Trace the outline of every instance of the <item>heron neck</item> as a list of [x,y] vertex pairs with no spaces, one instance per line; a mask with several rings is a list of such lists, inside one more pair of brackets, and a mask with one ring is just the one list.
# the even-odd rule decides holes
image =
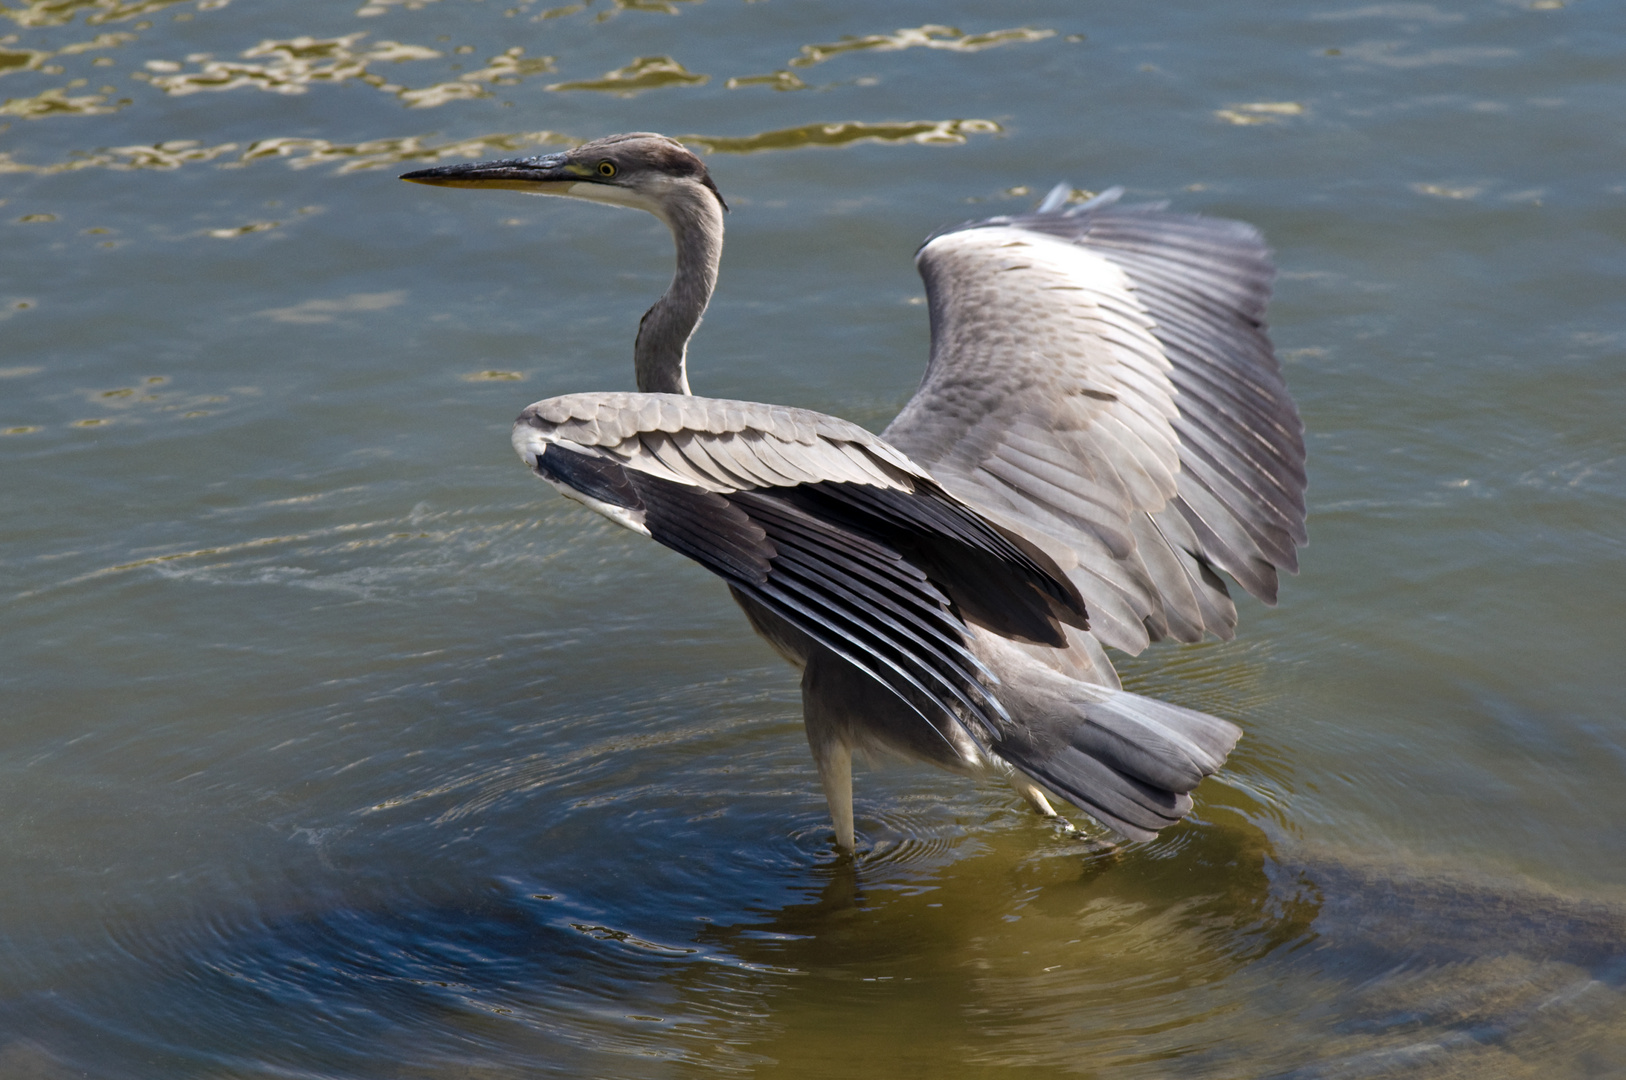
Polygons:
[[679,189],[681,195],[666,202],[662,216],[673,233],[676,249],[676,271],[670,288],[643,316],[635,346],[636,384],[641,392],[691,394],[686,373],[686,348],[708,304],[716,283],[724,230],[721,209],[715,196],[699,184]]

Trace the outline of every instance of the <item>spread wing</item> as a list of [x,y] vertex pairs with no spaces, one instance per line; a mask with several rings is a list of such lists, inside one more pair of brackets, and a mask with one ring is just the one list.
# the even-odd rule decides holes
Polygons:
[[1063,624],[1086,627],[1083,601],[1051,558],[1022,538],[986,521],[900,453],[857,425],[805,410],[676,395],[604,393],[571,395],[535,403],[515,423],[514,444],[527,464],[564,493],[693,559],[812,639],[854,664],[914,706],[937,711],[928,721],[940,730],[945,715],[985,746],[1009,720],[990,687],[997,680],[967,647],[968,621],[1019,640],[1061,646],[1066,640]]
[[1103,642],[1134,653],[1165,635],[1193,642],[1208,632],[1229,639],[1237,617],[1218,568],[1268,604],[1275,602],[1278,569],[1297,571],[1296,547],[1306,542],[1303,428],[1266,335],[1264,315],[1274,271],[1260,235],[1244,223],[1171,213],[1158,206],[1116,206],[1116,191],[1069,210],[1060,187],[1034,213],[973,223],[932,237],[920,250],[916,263],[926,284],[932,329],[931,355],[921,387],[881,436],[967,503],[1045,548],[1071,577],[1090,609],[1093,633]]

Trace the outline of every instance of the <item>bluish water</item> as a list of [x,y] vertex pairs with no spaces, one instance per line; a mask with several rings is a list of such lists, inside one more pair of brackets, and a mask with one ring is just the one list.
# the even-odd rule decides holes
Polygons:
[[[0,931],[0,1077],[411,1077],[781,1075],[1616,1076],[1626,1058],[1626,604],[1626,184],[1619,161],[1626,9],[1598,0],[1436,4],[665,2],[594,3],[8,0],[0,12]],[[910,767],[858,774],[858,864],[838,861],[800,727],[797,685],[704,571],[554,495],[513,460],[506,429],[526,402],[575,389],[631,388],[631,334],[671,272],[670,239],[653,219],[578,204],[400,185],[402,169],[643,128],[701,147],[733,211],[718,296],[690,355],[697,393],[799,404],[882,427],[917,384],[927,338],[914,246],[942,224],[1027,207],[1058,179],[1256,223],[1281,265],[1272,329],[1309,431],[1311,544],[1276,609],[1244,601],[1238,640],[1119,658],[1133,688],[1235,718],[1248,734],[1189,822],[1111,856],[1089,851],[1034,819],[1008,791]]]

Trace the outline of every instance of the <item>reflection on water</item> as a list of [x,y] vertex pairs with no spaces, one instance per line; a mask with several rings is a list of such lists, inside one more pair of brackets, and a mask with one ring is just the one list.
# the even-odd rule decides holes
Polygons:
[[548,89],[556,91],[600,91],[630,97],[641,91],[673,86],[702,85],[710,80],[710,76],[690,72],[674,59],[664,56],[639,57],[628,66],[605,73],[600,79],[570,81],[551,84]]
[[[495,90],[519,85],[526,77],[558,70],[554,55],[527,56],[524,46],[510,46],[470,71],[454,58],[474,51],[474,46],[433,47],[370,37],[366,30],[330,38],[307,36],[262,40],[228,60],[203,51],[177,59],[149,58],[127,77],[172,97],[247,89],[290,95],[353,81],[392,96],[410,108],[422,109],[491,96]],[[425,134],[346,145],[306,137],[270,136],[251,141],[236,163],[268,156],[291,157],[302,166],[342,160],[347,168],[392,167],[407,161],[435,161],[489,150],[502,151],[553,141],[581,141],[544,132],[533,135],[490,135],[424,150]],[[998,124],[983,119],[877,124],[853,121],[812,124],[750,136],[694,138],[715,152],[746,152],[868,140],[958,143],[968,133],[998,132]],[[952,27],[929,25],[883,34],[851,36],[838,42],[803,46],[788,65],[808,67],[847,53],[925,48],[963,53],[1050,39],[1056,31],[1023,27],[969,34]],[[70,160],[47,164],[15,161],[10,152],[0,152],[0,172],[50,173],[90,167],[171,169],[185,163],[213,161],[240,149],[238,142],[208,147],[184,138],[161,144],[76,152]],[[549,92],[595,91],[630,97],[647,90],[704,85],[712,77],[690,71],[670,56],[642,56],[595,79],[574,79],[547,84]],[[89,80],[78,78],[29,96],[8,98],[0,106],[0,114],[33,120],[63,115],[88,116],[115,113],[136,101],[109,84],[94,93],[70,94]],[[61,76],[68,68],[47,61],[119,48],[141,40],[141,34],[117,31],[49,50],[23,49],[0,50],[0,74],[29,71]],[[452,59],[453,79],[417,87],[402,85],[380,71],[410,62]],[[72,21],[73,7],[44,0],[27,9],[0,9],[26,27],[56,26]],[[797,75],[782,69],[771,74],[730,76],[725,81],[729,89],[766,85],[782,90],[808,87]],[[124,21],[149,12],[154,5],[112,5],[86,21]],[[646,5],[619,0],[615,10],[678,12],[670,3]],[[553,18],[587,12],[586,6],[550,9],[540,17]],[[358,18],[385,14],[388,6],[368,5],[355,12]],[[204,13],[226,5],[202,0],[196,6]],[[98,57],[93,66],[114,65],[110,58]],[[506,11],[521,15],[528,4]]]
[[966,135],[998,133],[1000,127],[991,121],[977,120],[948,120],[950,121],[877,124],[857,122],[805,125],[800,127],[734,138],[699,135],[684,136],[688,144],[714,153],[749,153],[767,150],[785,150],[816,146],[839,146],[862,142],[900,143],[904,142],[925,145],[954,145],[966,142]]
[[[1624,31],[1610,4],[1226,6],[934,2],[903,15],[853,1],[473,0],[0,0],[0,506],[0,1076],[660,1077],[716,1074],[1610,1077],[1626,1057],[1626,801],[1618,585],[1626,577],[1620,170],[1612,152]],[[390,178],[403,166],[525,153],[632,128],[694,133],[733,209],[719,292],[690,360],[702,392],[822,408],[879,428],[919,381],[926,320],[909,254],[933,228],[1025,207],[1058,180],[1256,222],[1283,265],[1272,327],[1309,427],[1313,544],[1276,610],[1244,601],[1238,639],[1120,658],[1130,688],[1239,720],[1247,734],[1188,822],[1151,844],[1117,847],[1037,821],[1008,790],[901,767],[857,776],[858,860],[839,860],[800,728],[795,680],[750,634],[713,579],[531,483],[507,449],[507,423],[529,399],[627,385],[636,320],[671,277],[670,239],[646,219],[513,197],[436,200]]]
[[[636,899],[578,877],[579,890],[559,862],[500,878],[413,876],[378,894],[356,884],[370,855],[351,838],[310,835],[322,871],[297,905],[231,906],[111,925],[75,942],[52,987],[13,997],[4,1011],[17,1030],[75,1031],[70,1051],[52,1050],[64,1068],[103,1068],[124,1059],[177,1070],[299,1068],[310,1059],[299,1045],[325,1030],[322,1066],[348,1076],[452,1069],[474,1054],[490,1070],[600,1071],[627,1055],[716,1070],[771,1065],[793,1074],[826,1075],[833,1069],[1083,1068],[1129,1076],[1189,1075],[1406,1076],[1517,1075],[1562,1044],[1576,1066],[1551,1075],[1594,1075],[1626,1045],[1626,906],[1574,900],[1527,884],[1393,865],[1272,840],[1245,818],[1228,813],[1156,850],[1080,852],[1064,838],[1045,840],[1004,812],[897,859],[887,854],[850,861],[821,858],[821,839],[751,852],[712,851],[662,867]],[[640,831],[596,810],[582,811],[624,841]],[[1268,1012],[1241,1009],[1239,995],[1268,1004]],[[162,1029],[142,1022],[162,1002]],[[542,828],[575,830],[555,815]],[[701,913],[737,908],[729,921]]]
[[788,61],[793,66],[812,66],[844,53],[873,50],[878,51],[892,51],[920,47],[960,52],[973,52],[1008,44],[1039,41],[1054,36],[1055,30],[1021,27],[967,35],[955,27],[928,25],[916,28],[904,28],[890,34],[873,34],[845,37],[840,42],[801,46],[800,55]]
[[[266,158],[281,158],[294,168],[340,163],[339,173],[393,168],[409,162],[439,162],[505,154],[518,154],[545,145],[573,145],[579,140],[554,132],[488,134],[427,147],[423,135],[340,144],[314,138],[273,138],[254,141],[245,148],[234,142],[203,148],[191,140],[177,140],[154,146],[118,147],[52,165],[32,165],[15,162],[0,152],[0,172],[50,174],[89,168],[130,169],[174,169],[186,164],[209,162],[234,154],[228,165],[240,165]],[[1002,130],[994,121],[971,119],[888,123],[847,122],[810,124],[745,136],[684,135],[683,140],[697,149],[715,153],[747,153],[818,146],[840,146],[863,142],[959,145],[970,135],[994,134]],[[582,89],[608,89],[614,87],[582,84]]]

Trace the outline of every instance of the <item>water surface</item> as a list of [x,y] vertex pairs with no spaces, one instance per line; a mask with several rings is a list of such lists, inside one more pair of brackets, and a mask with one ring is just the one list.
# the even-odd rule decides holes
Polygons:
[[[681,1077],[695,1075],[1616,1076],[1626,1058],[1626,540],[1626,182],[1619,167],[1626,12],[1597,0],[1428,4],[700,2],[7,0],[0,12],[0,680],[0,1075],[50,1077]],[[1009,791],[907,766],[858,774],[859,861],[838,861],[802,735],[796,684],[704,571],[552,494],[513,459],[506,428],[531,399],[630,385],[633,329],[671,272],[670,241],[652,219],[579,204],[400,185],[399,170],[639,129],[682,135],[704,152],[733,210],[719,294],[690,355],[697,393],[800,404],[881,428],[918,382],[927,326],[911,252],[935,227],[1029,206],[1057,180],[1255,222],[1281,265],[1272,329],[1309,431],[1311,544],[1274,610],[1246,600],[1236,642],[1155,648],[1119,664],[1132,688],[1236,719],[1248,735],[1187,822],[1150,843],[1101,854],[1035,820]]]

